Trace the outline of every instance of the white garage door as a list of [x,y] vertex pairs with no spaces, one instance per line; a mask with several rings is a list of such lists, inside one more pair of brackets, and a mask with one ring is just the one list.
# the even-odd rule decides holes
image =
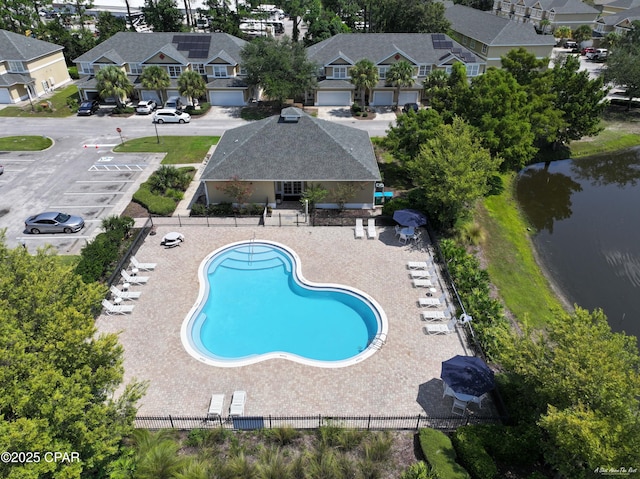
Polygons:
[[407,103],[418,103],[418,92],[414,91],[409,91],[411,92],[401,92],[399,96],[398,104],[399,106],[403,105]]
[[393,91],[378,91],[374,92],[372,105],[376,106],[393,105]]
[[352,102],[351,101],[351,91],[332,91],[330,92],[317,92],[317,106],[350,106]]
[[160,104],[160,99],[157,92],[152,90],[142,90],[141,93],[141,100],[152,100],[156,102],[156,104]]
[[12,103],[11,101],[11,97],[9,93],[8,89],[0,89],[0,104],[8,104]]
[[210,97],[210,101],[211,105],[222,106],[240,106],[245,104],[243,94],[244,93],[240,91],[222,92],[211,92]]

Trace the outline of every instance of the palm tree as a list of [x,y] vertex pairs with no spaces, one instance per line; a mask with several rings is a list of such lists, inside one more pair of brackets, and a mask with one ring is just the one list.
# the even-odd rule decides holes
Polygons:
[[603,45],[607,47],[607,48],[611,50],[615,48],[620,42],[621,38],[621,35],[613,31],[609,32],[603,39]]
[[194,104],[194,99],[197,99],[205,95],[207,90],[205,81],[200,73],[192,70],[187,70],[182,73],[178,79],[179,94],[189,97],[191,104]]
[[143,88],[148,89],[152,89],[156,91],[160,100],[160,103],[164,102],[162,92],[170,86],[170,78],[168,72],[163,68],[159,66],[153,65],[144,68],[139,78]]
[[571,36],[572,32],[570,27],[565,25],[561,26],[559,26],[555,31],[554,33],[555,37],[560,39],[561,43],[563,39],[567,38],[571,38]]
[[401,88],[407,88],[413,86],[414,82],[413,76],[414,74],[414,68],[412,64],[405,60],[402,60],[392,65],[387,72],[386,77],[386,83],[396,87],[396,103],[399,107],[400,94]]
[[551,25],[551,22],[547,19],[545,18],[540,21],[538,25],[539,29],[542,34],[546,34],[548,30]]
[[96,75],[97,89],[101,98],[107,98],[112,97],[116,99],[117,105],[120,108],[123,104],[123,99],[127,97],[133,90],[133,86],[129,80],[124,70],[116,66],[109,66],[98,71]]
[[350,70],[351,82],[360,90],[361,106],[365,107],[365,95],[367,90],[371,90],[377,83],[379,78],[378,75],[378,69],[371,61],[365,58],[358,61]]

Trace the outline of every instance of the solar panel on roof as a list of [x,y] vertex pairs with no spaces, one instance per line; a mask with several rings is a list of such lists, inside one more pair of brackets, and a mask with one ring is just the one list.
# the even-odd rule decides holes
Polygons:
[[210,44],[210,39],[208,36],[179,34],[173,36],[172,43],[176,44],[176,50],[184,52],[184,51],[188,52],[187,57],[190,58],[205,58],[208,56]]

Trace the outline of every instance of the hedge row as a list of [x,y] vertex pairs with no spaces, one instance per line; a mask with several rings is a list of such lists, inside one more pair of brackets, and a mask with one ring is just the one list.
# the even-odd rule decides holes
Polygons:
[[456,461],[456,452],[449,437],[441,431],[427,428],[419,430],[419,440],[421,448],[427,462],[436,473],[440,479],[470,479],[469,473],[459,464]]

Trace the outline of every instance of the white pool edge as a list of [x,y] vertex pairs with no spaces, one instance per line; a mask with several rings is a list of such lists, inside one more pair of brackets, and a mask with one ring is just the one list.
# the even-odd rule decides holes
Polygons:
[[[284,359],[308,366],[324,368],[341,368],[355,365],[372,356],[382,345],[386,340],[388,332],[388,321],[385,313],[380,304],[372,297],[366,293],[355,288],[333,283],[317,283],[306,280],[302,274],[302,263],[296,252],[283,244],[268,240],[256,240],[240,241],[227,244],[215,250],[206,256],[200,264],[198,270],[199,292],[194,304],[187,314],[181,326],[181,339],[183,346],[189,355],[201,362],[212,366],[229,368],[245,366],[272,359]],[[286,352],[274,352],[235,359],[219,359],[203,356],[193,342],[190,333],[192,324],[198,317],[197,313],[204,303],[208,290],[207,265],[212,258],[224,251],[240,245],[254,245],[263,244],[281,249],[293,258],[295,265],[295,279],[299,284],[316,289],[332,289],[356,296],[369,303],[374,312],[378,325],[378,332],[375,337],[362,352],[348,359],[336,361],[326,361],[314,360]]]

